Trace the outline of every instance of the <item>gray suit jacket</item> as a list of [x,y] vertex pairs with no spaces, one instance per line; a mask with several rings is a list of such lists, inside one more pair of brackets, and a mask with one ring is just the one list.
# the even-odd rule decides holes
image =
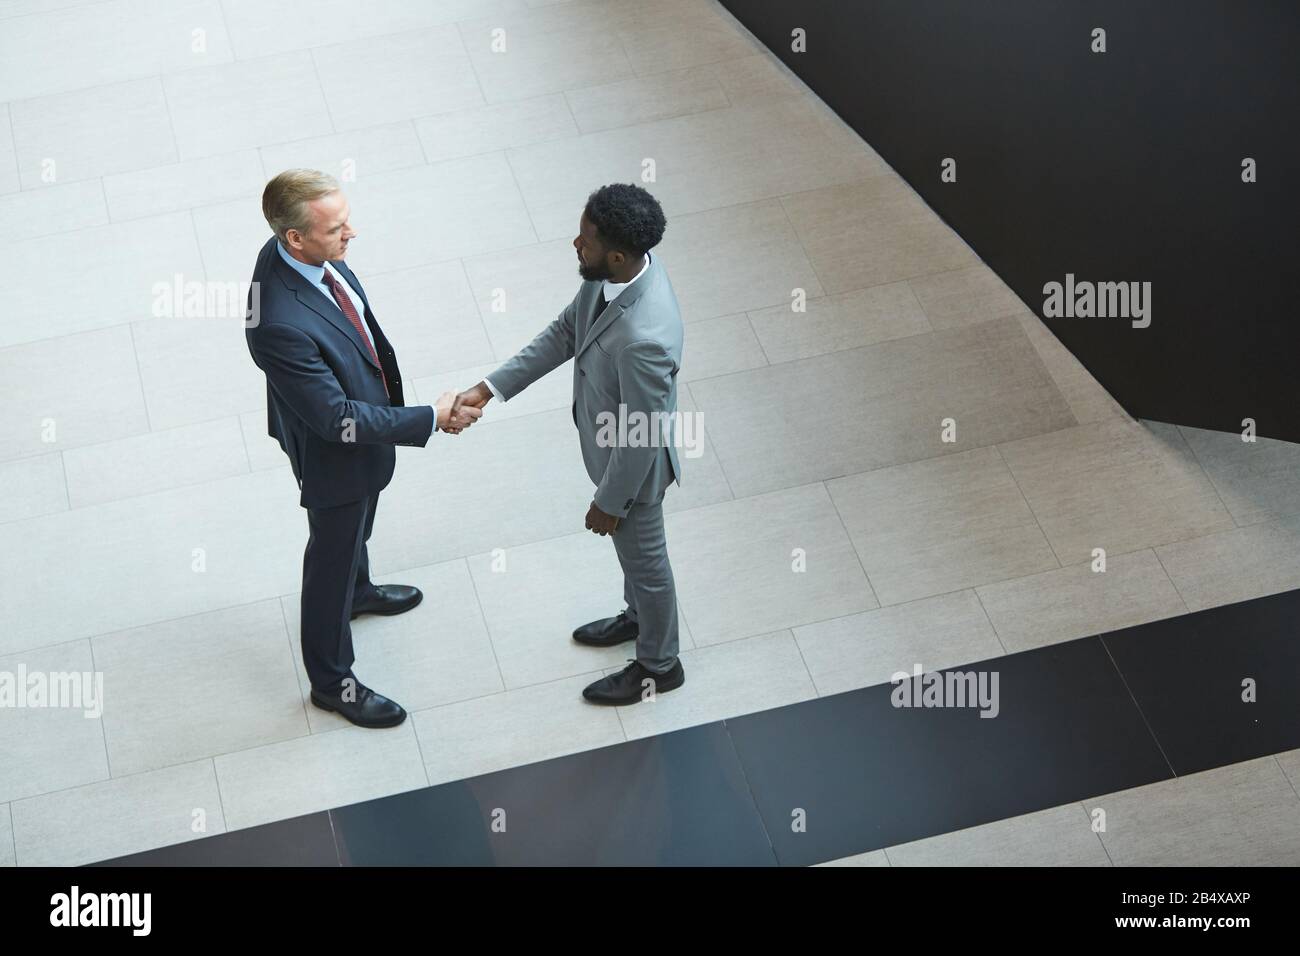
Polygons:
[[[635,502],[655,503],[674,479],[680,485],[681,470],[676,446],[677,380],[683,344],[683,326],[676,297],[659,258],[653,254],[645,272],[596,315],[603,282],[584,281],[570,305],[528,345],[487,377],[506,400],[574,356],[573,415],[587,472],[597,487],[593,499],[601,511],[623,518]],[[638,419],[646,424],[638,436]]]

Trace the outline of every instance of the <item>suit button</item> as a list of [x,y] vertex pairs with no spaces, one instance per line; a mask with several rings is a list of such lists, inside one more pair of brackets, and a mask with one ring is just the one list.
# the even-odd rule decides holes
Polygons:
[[585,370],[579,370],[580,376],[586,377],[585,376]]

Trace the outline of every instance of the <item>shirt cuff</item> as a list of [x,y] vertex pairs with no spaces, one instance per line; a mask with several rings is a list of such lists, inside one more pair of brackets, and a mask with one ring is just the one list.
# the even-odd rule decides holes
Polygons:
[[483,380],[495,398],[504,403],[507,400],[502,397],[500,392],[489,379],[486,378]]

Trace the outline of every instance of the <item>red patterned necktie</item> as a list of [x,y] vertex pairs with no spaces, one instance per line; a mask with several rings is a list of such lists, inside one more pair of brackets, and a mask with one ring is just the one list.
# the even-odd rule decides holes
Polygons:
[[381,376],[387,395],[388,389],[386,378],[374,348],[362,325],[362,321],[350,297],[327,268],[324,272],[324,280],[330,289],[337,304],[366,344],[372,357],[375,361],[376,365],[380,365]]

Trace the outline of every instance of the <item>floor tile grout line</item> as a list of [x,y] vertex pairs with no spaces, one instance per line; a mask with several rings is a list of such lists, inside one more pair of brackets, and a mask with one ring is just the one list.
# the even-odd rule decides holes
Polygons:
[[[134,332],[134,323],[127,323],[127,327],[131,345],[131,349],[141,401],[141,408],[144,413],[147,431],[139,434],[154,434],[146,391],[144,384],[136,340]],[[127,438],[136,436],[123,436]]]
[[[724,464],[715,452],[714,458],[727,490],[729,496],[729,500],[734,501],[739,500],[735,494],[734,489],[728,476]],[[704,413],[694,396],[693,391],[690,387],[690,381],[684,380],[681,383],[681,388],[688,397],[697,414],[701,416],[701,422]]]
[[777,852],[766,820],[759,805],[747,767],[734,738],[732,734],[728,717],[718,721],[735,757],[745,783],[746,791],[755,815],[759,823],[775,864],[778,868],[783,865]]
[[1010,653],[1007,649],[998,630],[981,597],[978,591],[978,587],[971,587],[970,590],[974,595],[988,624],[1005,655]]
[[289,625],[283,598],[277,598],[283,630],[287,641],[290,658],[290,664],[293,669],[295,685],[297,689],[304,718],[304,722],[309,734],[315,733],[312,728],[311,717],[307,702],[310,692],[304,694],[298,670],[298,663],[301,652],[300,645],[295,643],[292,631]]
[[1152,740],[1155,744],[1174,779],[1178,780],[1179,776],[1152,727],[1135,695],[1105,640],[1105,634],[1099,634],[1094,637],[1101,645],[1139,714]]
[[488,616],[484,608],[474,575],[467,556],[459,559],[470,581],[480,619],[483,624],[485,635],[488,641],[489,647],[492,652],[496,674],[501,685],[501,693],[507,693],[509,689],[502,670],[492,634]]
[[853,552],[855,558],[866,582],[873,601],[878,609],[882,607],[876,588],[871,581],[852,533],[848,527],[829,487],[828,479],[823,479],[819,483],[836,516],[838,522]]
[[[1149,546],[1167,580],[1173,588],[1180,601],[1188,613],[1192,613],[1192,609],[1163,562],[1159,554],[1158,548],[1166,546],[1164,544]],[[1225,531],[1213,532],[1211,534],[1229,533],[1227,528]],[[1165,544],[1177,544],[1182,542],[1168,542]],[[1194,539],[1183,539],[1186,540],[1196,540]]]
[[1297,789],[1295,781],[1287,774],[1285,769],[1282,765],[1278,753],[1274,753],[1272,756],[1279,770],[1298,800],[1300,800],[1300,790]]
[[209,758],[209,760],[218,797],[218,803],[222,819],[222,826],[223,832],[231,832],[229,824],[229,819],[224,804],[224,798],[221,791],[220,776],[218,768],[216,764],[216,757],[214,756]]
[[19,861],[16,834],[17,828],[14,823],[13,802],[9,800],[6,804],[9,816],[11,843],[13,849],[15,865],[16,867],[20,865]]
[[1101,833],[1093,828],[1093,819],[1088,810],[1085,802],[1080,801],[1079,805],[1084,814],[1085,818],[1088,822],[1089,829],[1094,833],[1110,866],[1114,867],[1115,864],[1106,845]]
[[[111,758],[107,738],[108,734],[106,723],[103,718],[101,700],[100,705],[101,713],[96,722],[99,726],[105,759],[105,768],[110,780],[112,777],[112,769]],[[87,649],[91,658],[92,672],[98,673],[92,640],[87,639]]]
[[[999,441],[991,445],[1008,475],[1012,480],[1022,500],[1029,511],[1040,534],[1048,545],[1054,558],[1057,562],[1057,570],[1067,567],[1062,561],[1032,505],[1021,487],[1013,469],[1003,453]],[[1037,436],[1025,436],[1031,438]]]

